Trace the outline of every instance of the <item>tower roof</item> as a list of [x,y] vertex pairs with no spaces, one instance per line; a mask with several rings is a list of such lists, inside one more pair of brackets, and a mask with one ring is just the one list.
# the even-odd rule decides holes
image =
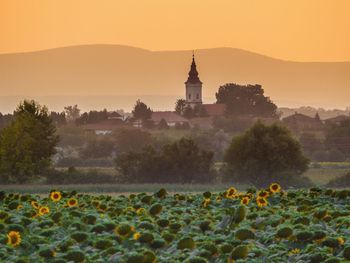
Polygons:
[[194,54],[193,52],[192,61],[192,62],[190,70],[188,74],[188,78],[186,82],[185,81],[186,85],[188,83],[195,84],[199,83],[202,84],[202,83],[199,78],[198,76],[198,72],[196,68],[195,57],[194,59]]

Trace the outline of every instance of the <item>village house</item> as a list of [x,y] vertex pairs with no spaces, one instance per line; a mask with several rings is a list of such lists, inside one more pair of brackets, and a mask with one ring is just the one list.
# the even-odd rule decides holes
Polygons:
[[338,116],[324,120],[325,124],[328,125],[332,125],[332,124],[336,125],[340,125],[341,123],[341,122],[345,121],[350,120],[350,116],[344,115],[340,115]]
[[162,119],[164,119],[169,127],[174,127],[177,125],[183,125],[183,124],[188,122],[188,120],[176,113],[171,111],[156,111],[152,113],[151,119],[155,125],[158,125]]
[[82,125],[82,129],[87,132],[91,132],[96,134],[97,135],[104,135],[111,134],[113,130],[114,130],[121,127],[126,126],[125,121],[123,116],[117,112],[113,111],[115,112],[109,112],[106,120],[102,120],[94,123],[89,123]]
[[315,115],[315,117],[312,117],[302,114],[296,112],[295,114],[289,116],[282,119],[282,124],[283,124],[288,128],[294,132],[296,133],[309,132],[318,132],[323,130],[324,129],[324,125],[318,114]]

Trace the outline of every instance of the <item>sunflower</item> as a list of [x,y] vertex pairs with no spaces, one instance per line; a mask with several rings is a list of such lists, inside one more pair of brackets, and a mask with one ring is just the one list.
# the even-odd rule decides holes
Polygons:
[[31,206],[36,209],[39,209],[40,207],[38,203],[39,202],[33,201],[31,201]]
[[19,210],[23,208],[23,206],[24,205],[20,204],[17,206],[17,210]]
[[49,213],[50,211],[49,207],[45,206],[41,207],[39,209],[39,215],[42,216]]
[[10,231],[7,235],[7,244],[13,246],[11,247],[15,247],[18,246],[21,242],[21,236],[19,232],[15,231]]
[[137,232],[133,234],[133,238],[134,240],[138,240],[140,238],[141,234],[138,232]]
[[235,195],[237,191],[234,187],[230,187],[226,192],[226,197],[229,198],[233,198]]
[[117,227],[116,227],[115,231],[119,236],[124,237],[128,236],[130,233],[135,231],[135,228],[134,227],[127,224],[122,224]]
[[262,197],[258,197],[257,199],[256,197],[256,202],[259,207],[267,206],[268,203],[266,199]]
[[300,253],[300,249],[298,248],[294,248],[296,249],[293,249],[288,253],[292,255],[293,254],[299,254]]
[[52,201],[56,202],[60,201],[62,197],[61,193],[57,191],[53,191],[52,193],[51,191],[50,197]]
[[263,198],[267,198],[269,196],[269,192],[264,190],[262,190],[258,192],[258,197]]
[[345,242],[343,238],[342,237],[338,237],[340,238],[337,238],[339,245],[343,245]]
[[244,205],[248,205],[250,201],[250,198],[248,197],[243,197],[241,200],[241,204]]
[[78,205],[78,202],[76,198],[71,198],[67,201],[67,205],[70,207],[74,207]]
[[277,193],[281,191],[281,186],[277,183],[272,183],[269,188],[270,192],[275,193]]
[[222,197],[221,196],[217,196],[216,199],[216,200],[218,203],[222,201]]
[[208,205],[209,205],[211,200],[206,198],[207,199],[204,199],[203,203],[202,203],[204,208],[208,207]]
[[137,208],[136,212],[139,216],[140,215],[147,213],[146,212],[145,208],[142,208],[142,207],[138,209]]

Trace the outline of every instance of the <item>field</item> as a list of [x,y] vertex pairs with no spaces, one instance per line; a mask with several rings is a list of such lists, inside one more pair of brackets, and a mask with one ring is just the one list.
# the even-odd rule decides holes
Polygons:
[[310,189],[284,191],[275,183],[270,188],[259,191],[252,189],[242,192],[232,188],[222,191],[191,194],[177,193],[170,193],[163,189],[151,194],[141,193],[136,194],[102,195],[83,194],[72,191],[60,191],[37,195],[0,192],[0,262],[114,262],[137,263],[160,262],[191,262],[195,263],[218,262],[342,262],[350,259],[350,191],[314,188]]

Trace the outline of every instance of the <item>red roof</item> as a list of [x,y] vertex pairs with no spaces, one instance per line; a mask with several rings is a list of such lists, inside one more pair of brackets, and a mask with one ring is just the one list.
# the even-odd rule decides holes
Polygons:
[[209,116],[221,116],[225,114],[226,109],[226,105],[224,104],[205,104],[201,105],[203,106]]
[[186,119],[174,112],[168,111],[160,111],[156,112],[153,112],[151,118],[153,121],[157,123],[161,121],[161,119],[163,119],[167,122],[170,123],[174,123],[178,122],[179,123],[188,122],[188,120]]

